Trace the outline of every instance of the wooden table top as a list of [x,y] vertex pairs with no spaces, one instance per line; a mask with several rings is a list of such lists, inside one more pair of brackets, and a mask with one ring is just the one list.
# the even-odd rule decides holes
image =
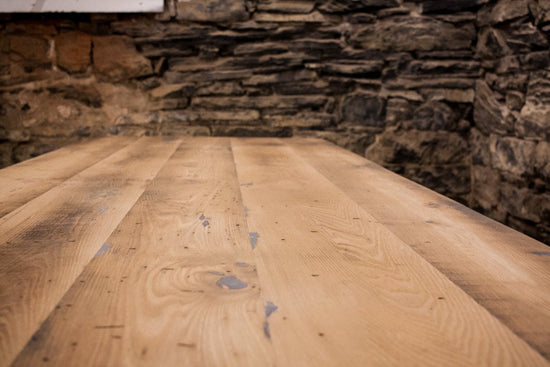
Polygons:
[[58,150],[0,171],[0,366],[144,366],[549,366],[550,353],[550,248],[353,154],[321,140],[258,138],[132,138],[110,137]]

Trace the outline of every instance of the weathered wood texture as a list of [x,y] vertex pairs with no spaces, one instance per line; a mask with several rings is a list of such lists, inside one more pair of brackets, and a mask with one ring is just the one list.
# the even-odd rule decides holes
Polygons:
[[550,251],[547,247],[352,154],[319,140],[188,138],[181,140],[112,138],[70,148],[71,154],[56,153],[0,171],[0,201],[7,208],[0,219],[0,366],[73,365],[107,366],[165,365],[214,366],[548,366],[550,354]]

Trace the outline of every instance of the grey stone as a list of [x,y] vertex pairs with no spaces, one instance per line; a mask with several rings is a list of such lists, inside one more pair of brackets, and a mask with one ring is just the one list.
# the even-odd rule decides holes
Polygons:
[[467,26],[462,27],[425,17],[395,17],[379,21],[360,29],[352,35],[350,40],[354,45],[368,49],[372,49],[398,51],[420,51],[443,50],[468,49],[470,48],[476,36],[475,28]]
[[381,127],[385,125],[385,100],[376,96],[365,94],[353,94],[345,97],[342,102],[341,112],[343,121],[366,126]]
[[456,130],[458,119],[456,113],[445,103],[434,101],[430,101],[417,108],[414,112],[411,120],[404,125],[409,128],[421,130]]

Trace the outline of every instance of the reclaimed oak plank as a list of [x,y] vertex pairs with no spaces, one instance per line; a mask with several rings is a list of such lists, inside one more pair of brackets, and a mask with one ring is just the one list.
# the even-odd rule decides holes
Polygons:
[[45,360],[54,365],[124,366],[272,366],[273,354],[269,340],[264,333],[264,308],[266,304],[262,297],[251,248],[231,150],[228,139],[195,138],[186,140],[145,190],[138,201],[106,242],[106,247],[92,260],[16,360],[13,366],[34,366]]
[[377,220],[460,287],[545,357],[550,359],[550,273],[550,253],[547,246],[436,193],[387,170],[359,156],[320,140],[293,140],[288,143],[293,150],[373,216]]
[[74,144],[0,170],[0,218],[69,178],[126,146],[136,138],[108,137],[80,144]]
[[281,140],[251,140],[233,139],[232,144],[244,203],[248,209],[248,225],[256,240],[256,262],[263,292],[278,308],[270,314],[268,326],[278,365],[300,366],[368,365],[373,366],[397,365],[448,366],[547,366],[549,362],[395,235],[301,158]]
[[108,157],[39,196],[2,218],[0,222],[0,268],[2,272],[0,279],[0,367],[10,364],[42,323],[84,268],[102,246],[115,227],[130,209],[144,190],[146,182],[152,179],[176,149],[181,141],[156,138],[141,138],[134,143]]

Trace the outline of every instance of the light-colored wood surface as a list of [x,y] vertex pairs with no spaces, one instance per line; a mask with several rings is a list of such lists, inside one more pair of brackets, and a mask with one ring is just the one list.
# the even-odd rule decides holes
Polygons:
[[320,140],[307,140],[290,144],[293,150],[382,224],[502,321],[546,357],[550,358],[550,267],[550,248],[536,241],[432,191],[382,168],[354,154]]
[[101,141],[71,148],[75,154],[53,155],[41,167],[58,167],[50,176],[33,175],[32,161],[0,171],[0,179],[8,180],[14,171],[21,205],[0,218],[0,366],[75,365],[160,366],[548,366],[548,315],[550,308],[550,249],[363,159],[319,140],[185,138],[181,141],[158,138],[130,138],[105,144],[113,149],[91,160],[93,149],[101,150]]
[[179,142],[143,138],[94,165],[34,199],[0,219],[0,267],[2,274],[0,281],[0,364],[5,365],[11,361],[42,323],[93,256],[100,250],[103,244],[143,191],[146,181],[154,177],[175,150]]
[[109,137],[82,144],[71,145],[12,166],[0,170],[0,218],[76,174],[124,147],[130,142],[130,138]]

